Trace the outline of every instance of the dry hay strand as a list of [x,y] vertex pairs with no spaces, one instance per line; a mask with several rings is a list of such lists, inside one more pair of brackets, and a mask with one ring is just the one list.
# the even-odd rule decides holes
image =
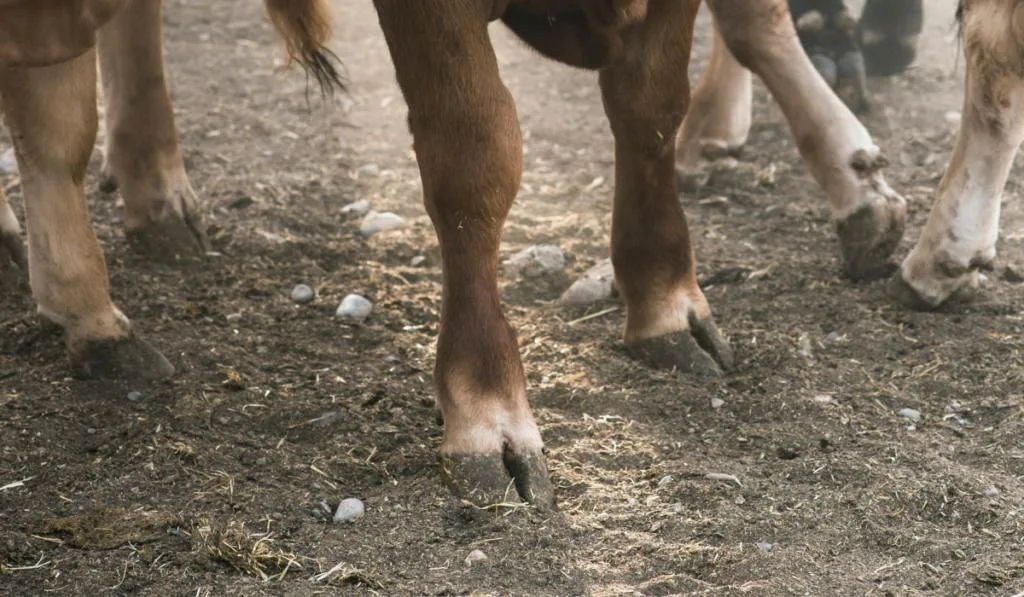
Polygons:
[[326,571],[313,575],[309,580],[316,583],[323,583],[330,586],[339,586],[343,585],[354,586],[361,586],[377,590],[381,590],[385,588],[384,584],[375,574],[363,569],[353,567],[341,562]]
[[93,549],[102,550],[113,549],[130,543],[135,544],[156,541],[167,534],[168,528],[180,524],[180,517],[168,512],[123,509],[101,506],[82,514],[51,519],[47,522],[44,533],[67,534],[66,544],[82,549]]
[[194,550],[213,560],[226,563],[239,572],[259,578],[264,581],[272,579],[282,580],[290,570],[303,568],[301,561],[312,562],[311,558],[300,556],[276,547],[271,532],[251,532],[247,530],[244,523],[237,521],[230,521],[225,525],[219,525],[203,518],[192,529],[191,537]]

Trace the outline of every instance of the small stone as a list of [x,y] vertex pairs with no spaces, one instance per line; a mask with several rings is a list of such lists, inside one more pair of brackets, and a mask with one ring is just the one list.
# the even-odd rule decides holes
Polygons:
[[517,273],[525,278],[533,278],[563,270],[565,266],[565,256],[561,249],[554,245],[534,245],[518,253],[507,260],[504,265],[511,273]]
[[363,517],[365,513],[365,507],[362,501],[356,498],[346,498],[340,502],[334,514],[333,519],[335,523],[353,522]]
[[658,481],[657,486],[659,487],[663,487],[673,481],[673,479],[672,475],[665,475]]
[[334,314],[338,317],[355,321],[360,322],[366,319],[371,313],[374,305],[366,298],[356,294],[348,294],[342,301]]
[[479,562],[486,561],[488,558],[485,553],[478,549],[473,549],[467,556],[464,560],[466,567],[470,567],[474,564]]
[[960,122],[962,117],[960,111],[947,111],[944,115],[944,119],[949,123],[957,126]]
[[15,153],[13,148],[9,148],[0,155],[0,174],[9,175],[14,175],[18,173],[18,167]]
[[367,214],[371,208],[370,202],[366,200],[360,200],[348,204],[342,207],[340,211],[342,215],[351,216],[361,216]]
[[915,423],[919,422],[922,418],[922,414],[917,410],[909,408],[902,408],[899,412],[900,416],[910,421]]
[[765,553],[770,553],[773,549],[773,544],[768,542],[759,542],[757,545],[760,550]]
[[132,391],[127,393],[127,400],[134,402],[141,400],[143,397],[143,393],[138,391]]
[[302,304],[310,302],[314,299],[315,293],[312,288],[305,284],[298,284],[291,290],[291,300],[298,304]]
[[418,267],[426,262],[426,257],[422,255],[418,255],[413,257],[409,264],[413,267]]
[[831,395],[825,394],[814,395],[813,400],[820,404],[835,404],[835,400]]
[[725,402],[722,398],[715,397],[710,400],[711,407],[716,410],[724,406]]
[[365,215],[360,224],[360,233],[366,237],[370,237],[381,232],[396,230],[401,229],[406,227],[406,222],[404,218],[392,212],[381,212],[371,211]]
[[571,285],[562,295],[559,300],[564,304],[575,305],[582,305],[600,301],[611,297],[614,292],[614,273],[613,264],[609,258],[592,267],[580,278]]
[[378,165],[373,163],[369,163],[362,166],[357,169],[357,172],[362,175],[364,174],[367,175],[376,176],[380,174],[380,169]]
[[1024,282],[1024,273],[1021,272],[1020,269],[1012,265],[1006,265],[1003,271],[1002,277],[1007,282],[1014,284]]
[[996,497],[1000,494],[1000,490],[996,487],[991,485],[984,489],[984,495],[987,497],[992,498]]

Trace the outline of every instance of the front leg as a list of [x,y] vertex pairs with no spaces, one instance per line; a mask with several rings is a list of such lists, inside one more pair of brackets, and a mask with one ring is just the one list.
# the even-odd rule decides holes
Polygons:
[[397,79],[409,107],[409,121],[422,180],[425,203],[439,240],[443,262],[443,291],[435,377],[437,396],[444,418],[445,434],[440,453],[444,475],[459,495],[481,506],[510,501],[509,489],[540,507],[554,506],[554,496],[542,451],[543,445],[526,397],[526,384],[515,335],[502,313],[498,285],[498,256],[502,227],[517,192],[522,169],[522,141],[515,105],[501,78],[486,27],[490,17],[487,2],[374,0],[396,70]]

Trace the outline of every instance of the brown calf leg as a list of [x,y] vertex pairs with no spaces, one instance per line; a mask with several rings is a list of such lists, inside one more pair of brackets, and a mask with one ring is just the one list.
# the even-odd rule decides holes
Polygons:
[[704,160],[711,161],[736,153],[746,142],[751,125],[752,97],[752,77],[750,71],[745,68],[731,55],[715,23],[712,50],[708,64],[697,83],[692,99],[677,140],[677,163],[682,175],[696,173]]
[[124,215],[127,234],[134,247],[151,259],[166,261],[191,260],[204,255],[206,240],[198,210],[198,200],[188,181],[178,144],[178,137],[163,70],[160,0],[129,0],[124,9],[100,30],[98,44],[106,109],[106,139],[103,189],[111,192],[119,187],[124,201]]
[[553,506],[554,498],[542,451],[542,442],[527,400],[524,375],[514,333],[502,314],[497,283],[498,253],[503,224],[519,186],[522,163],[522,144],[515,104],[501,80],[487,29],[491,2],[448,0],[444,2],[409,2],[405,0],[374,0],[396,70],[398,81],[409,107],[409,121],[422,179],[426,206],[439,239],[443,261],[443,292],[435,380],[446,429],[441,451],[443,471],[459,495],[481,505],[504,501],[513,479],[520,496],[538,505]]
[[674,141],[689,100],[689,83],[685,74],[691,47],[693,22],[700,0],[681,0],[650,5],[647,20],[624,31],[624,51],[599,75],[605,107],[615,139],[616,179],[612,231],[612,259],[619,288],[627,304],[625,340],[632,353],[651,364],[713,375],[732,366],[733,357],[729,346],[716,327],[707,302],[696,281],[694,254],[685,218],[676,194]]
[[89,219],[83,184],[96,133],[96,52],[90,51],[70,61],[49,67],[0,69],[0,107],[13,140],[25,196],[29,252],[29,275],[31,288],[41,314],[64,327],[73,371],[79,376],[152,378],[171,374],[173,369],[163,356],[133,334],[128,320],[110,301],[105,262]]
[[22,242],[19,222],[8,202],[2,188],[0,188],[0,269],[4,268],[8,263],[12,263],[23,271],[27,271],[27,263]]
[[[800,45],[785,0],[709,0],[719,31],[738,62],[758,75],[769,89],[785,114],[807,168],[828,195],[832,220],[837,228],[846,273],[857,280],[887,275],[896,267],[889,258],[904,234],[906,202],[888,186],[880,171],[887,163],[865,128],[822,79]],[[699,120],[715,116],[694,111],[688,118]]]

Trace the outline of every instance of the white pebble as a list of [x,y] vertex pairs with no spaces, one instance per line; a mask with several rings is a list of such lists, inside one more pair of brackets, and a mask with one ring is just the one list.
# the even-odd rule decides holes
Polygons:
[[9,148],[0,155],[0,174],[13,175],[18,173],[18,167],[15,154],[13,148]]
[[900,416],[911,421],[915,423],[920,421],[923,415],[917,410],[909,408],[902,408],[899,412]]
[[365,507],[362,501],[356,498],[346,498],[340,502],[334,514],[333,519],[335,523],[353,522],[363,517],[365,513]]
[[291,299],[295,302],[300,304],[307,303],[313,300],[315,296],[315,293],[312,288],[305,284],[298,284],[291,290]]
[[344,206],[340,209],[341,215],[352,216],[361,216],[369,212],[371,208],[370,202],[366,200],[359,200]]
[[767,553],[771,552],[773,548],[773,544],[766,542],[758,542],[758,547],[762,552]]
[[373,304],[366,298],[356,294],[348,294],[342,301],[336,311],[335,315],[341,318],[350,319],[356,321],[363,321],[369,316],[373,308]]
[[426,257],[422,255],[418,255],[413,257],[409,264],[413,267],[417,267],[421,265],[426,262]]
[[559,271],[565,268],[565,256],[561,249],[554,245],[534,245],[518,253],[507,260],[504,265],[511,273],[517,273],[523,277],[532,278]]
[[960,122],[962,117],[960,111],[947,111],[944,115],[945,120],[949,123],[957,126]]
[[715,397],[710,400],[711,407],[714,409],[720,409],[725,403],[724,399],[719,398]]
[[404,218],[392,212],[381,212],[371,211],[365,215],[360,224],[360,231],[363,236],[369,237],[381,232],[401,229],[407,226]]
[[610,259],[606,259],[592,267],[586,272],[565,291],[560,298],[561,303],[573,305],[582,305],[604,300],[611,297],[614,291],[614,269]]
[[466,567],[471,567],[475,563],[479,562],[486,561],[488,558],[485,553],[478,549],[473,549],[467,556],[464,560]]
[[659,487],[663,487],[667,485],[673,481],[672,475],[665,475],[658,481],[657,486]]

